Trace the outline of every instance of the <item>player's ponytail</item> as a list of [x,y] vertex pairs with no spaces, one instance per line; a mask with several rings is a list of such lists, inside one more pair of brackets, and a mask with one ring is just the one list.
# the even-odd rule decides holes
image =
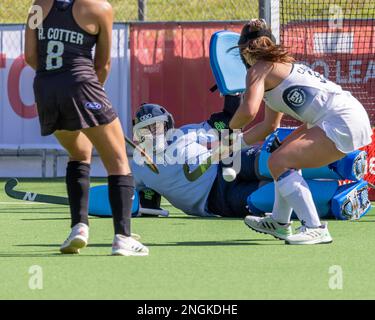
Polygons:
[[290,63],[296,62],[295,60],[284,46],[276,44],[276,40],[272,34],[271,30],[263,19],[254,19],[245,24],[241,32],[241,35],[238,44],[243,61],[250,66],[254,64],[257,60],[261,60],[273,62]]

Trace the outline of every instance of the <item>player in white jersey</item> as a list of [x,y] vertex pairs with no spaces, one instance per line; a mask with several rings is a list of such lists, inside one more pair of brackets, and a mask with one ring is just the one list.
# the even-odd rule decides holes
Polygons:
[[[258,112],[263,98],[266,103],[264,120],[245,132],[243,138],[245,143],[249,145],[262,140],[279,125],[283,114],[287,114],[304,123],[297,130],[293,132],[271,156],[268,165],[275,182],[275,201],[272,214],[264,218],[248,217],[244,220],[250,228],[256,231],[274,235],[276,231],[287,244],[312,244],[332,242],[327,226],[321,223],[308,186],[300,173],[300,169],[324,166],[342,158],[348,153],[371,143],[372,132],[368,115],[359,101],[338,85],[326,79],[320,74],[303,65],[295,63],[294,59],[284,47],[275,43],[275,39],[264,20],[253,19],[243,27],[238,45],[243,59],[249,67],[247,74],[247,86],[243,101],[229,124],[231,129],[243,128],[253,121]],[[297,234],[292,235],[290,219],[293,208],[302,224]]]

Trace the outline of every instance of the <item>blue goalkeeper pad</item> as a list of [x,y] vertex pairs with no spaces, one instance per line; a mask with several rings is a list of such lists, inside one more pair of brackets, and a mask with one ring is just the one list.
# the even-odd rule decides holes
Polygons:
[[[320,217],[326,219],[353,220],[358,219],[365,215],[371,208],[371,204],[368,198],[368,184],[364,180],[345,185],[339,186],[338,181],[328,181],[306,180],[309,187],[312,193],[313,199]],[[269,183],[250,195],[247,200],[250,213],[260,214],[272,211],[274,200],[274,183]],[[294,212],[292,218],[296,218]]]
[[[331,208],[330,202],[336,193],[339,185],[338,181],[333,180],[331,181],[324,181],[306,180],[312,193],[314,202],[316,206],[318,213],[321,218],[325,218],[332,217]],[[257,214],[272,212],[275,197],[274,192],[274,183],[270,183],[265,185],[249,196],[247,200],[250,212]],[[297,216],[293,215],[293,219]]]
[[342,220],[357,220],[364,216],[371,208],[371,203],[368,196],[368,183],[363,180],[361,181],[341,186],[339,188],[332,200],[331,209],[333,214],[337,219]]
[[240,93],[245,91],[246,85],[246,78],[247,70],[240,57],[240,52],[238,48],[231,49],[238,45],[238,41],[240,36],[238,33],[227,31],[218,31],[212,35],[209,48],[210,56],[210,65],[219,90],[222,95],[231,95]]
[[[359,181],[364,177],[365,173],[367,155],[365,151],[358,150],[348,154],[343,158],[329,165],[318,168],[306,169],[302,169],[302,174],[305,179],[325,179],[344,180]],[[267,151],[267,147],[276,135],[281,142],[292,132],[296,129],[292,128],[279,128],[267,138],[263,145],[258,164],[259,166],[259,174],[264,177],[268,178],[272,178],[268,168],[268,160],[271,154]]]
[[[90,187],[89,200],[89,215],[93,216],[102,217],[112,217],[112,212],[109,201],[108,194],[108,185],[102,185],[100,186]],[[139,196],[137,191],[135,191],[132,209],[132,217],[137,217],[139,212]]]

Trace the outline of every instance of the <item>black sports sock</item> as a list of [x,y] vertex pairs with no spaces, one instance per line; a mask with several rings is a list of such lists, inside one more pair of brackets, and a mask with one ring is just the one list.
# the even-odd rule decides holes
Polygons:
[[114,226],[115,234],[123,235],[129,237],[131,236],[131,212],[134,193],[134,180],[132,175],[112,175],[108,177],[108,185],[109,199],[112,211]]
[[90,182],[90,165],[88,164],[77,161],[72,161],[68,163],[66,173],[66,183],[68,196],[70,205],[71,219],[71,227],[72,227],[79,223],[83,223],[89,226],[88,215],[88,202]]

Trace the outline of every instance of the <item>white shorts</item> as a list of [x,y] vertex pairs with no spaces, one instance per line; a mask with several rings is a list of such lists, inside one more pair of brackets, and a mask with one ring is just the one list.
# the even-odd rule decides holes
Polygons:
[[348,92],[346,90],[341,94],[336,96],[332,99],[332,103],[326,116],[325,116],[313,125],[319,127],[326,133],[327,137],[333,141],[339,151],[345,153],[349,153],[368,145],[372,142],[372,135],[373,133],[368,115],[366,111],[360,102]]

